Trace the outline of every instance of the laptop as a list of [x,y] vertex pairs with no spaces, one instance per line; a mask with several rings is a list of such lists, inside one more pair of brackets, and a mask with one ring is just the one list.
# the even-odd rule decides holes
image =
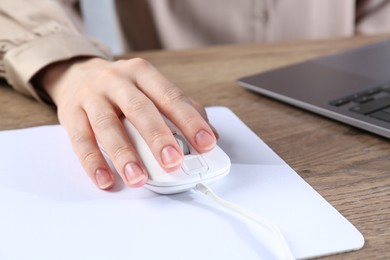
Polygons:
[[250,90],[281,101],[339,121],[385,137],[390,138],[390,39],[351,50],[318,58],[297,64],[258,74],[245,77],[238,79],[238,85]]

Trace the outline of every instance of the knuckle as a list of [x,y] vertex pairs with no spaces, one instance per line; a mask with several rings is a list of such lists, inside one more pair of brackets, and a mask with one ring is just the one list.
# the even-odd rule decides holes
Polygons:
[[119,60],[114,62],[108,66],[103,69],[100,75],[100,80],[105,81],[115,78],[127,77],[132,76],[130,72],[141,73],[148,71],[152,68],[153,68],[152,64],[147,61],[147,60],[140,58],[132,58],[134,59],[124,60]]
[[73,129],[73,130],[70,134],[70,139],[73,145],[74,144],[82,144],[88,142],[91,138],[91,136],[85,131],[78,129]]
[[110,111],[105,111],[107,112],[101,112],[97,113],[93,116],[93,120],[95,128],[98,129],[106,129],[110,127],[114,124],[117,119],[117,115],[114,113]]
[[146,60],[142,58],[132,58],[134,59],[127,60],[129,66],[133,68],[139,69],[141,70],[146,69],[151,67],[151,64]]
[[148,99],[144,97],[140,96],[130,96],[125,104],[124,108],[123,109],[132,113],[136,113],[135,114],[146,109],[151,103],[152,102]]
[[126,145],[122,145],[113,148],[112,157],[114,161],[123,161],[122,158],[129,158],[129,155],[133,155],[135,152],[135,150],[130,146]]
[[151,63],[146,60],[142,58],[136,57],[138,58],[133,58],[125,60],[125,59],[115,61],[109,68],[113,71],[111,72],[126,71],[130,71],[147,69],[151,67],[152,67]]
[[166,136],[166,133],[162,128],[159,127],[153,128],[148,131],[149,138],[151,147],[155,147],[160,146],[157,144],[160,144],[162,139],[163,140]]
[[100,151],[93,149],[83,149],[84,145],[90,143],[91,141],[92,136],[86,131],[82,130],[73,130],[71,134],[70,135],[70,139],[82,165],[83,165],[85,169],[91,169],[99,163],[101,159],[101,156]]
[[111,78],[116,78],[121,77],[123,73],[122,72],[117,66],[112,66],[114,65],[106,67],[106,68],[102,71],[100,75],[100,79],[98,79],[102,82],[108,82],[113,79]]
[[82,164],[86,166],[86,168],[91,168],[91,166],[96,165],[96,161],[97,163],[100,159],[100,154],[95,151],[90,151],[85,153],[81,156],[81,160]]
[[189,129],[194,129],[195,125],[196,127],[196,122],[197,122],[195,118],[191,117],[187,117],[187,118],[182,119],[182,122],[183,126],[187,126],[185,127]]
[[177,88],[173,87],[169,88],[167,88],[164,93],[161,101],[163,105],[168,105],[175,104],[183,102],[188,103],[188,99],[184,92]]

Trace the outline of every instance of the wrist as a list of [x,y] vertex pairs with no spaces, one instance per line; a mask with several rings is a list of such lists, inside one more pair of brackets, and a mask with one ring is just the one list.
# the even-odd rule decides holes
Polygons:
[[62,61],[50,64],[37,73],[32,80],[32,83],[34,87],[38,92],[46,94],[50,98],[54,104],[58,105],[58,98],[61,94],[62,90],[61,89],[64,84],[61,84],[61,81],[71,69],[87,62],[95,60],[103,60],[102,58],[90,57],[79,57],[68,60]]

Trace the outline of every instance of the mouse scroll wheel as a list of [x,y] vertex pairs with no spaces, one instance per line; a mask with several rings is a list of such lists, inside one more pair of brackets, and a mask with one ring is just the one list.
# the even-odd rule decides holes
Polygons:
[[190,150],[189,146],[183,136],[180,135],[176,133],[172,135],[175,137],[175,138],[177,142],[182,150],[184,155],[186,155],[190,154]]

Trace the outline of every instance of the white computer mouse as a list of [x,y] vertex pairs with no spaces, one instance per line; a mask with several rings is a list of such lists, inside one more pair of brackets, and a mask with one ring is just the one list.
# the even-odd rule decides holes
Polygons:
[[[186,140],[184,136],[174,124],[164,117],[164,119],[171,130],[178,143],[182,149],[184,154],[184,161],[180,169],[172,172],[166,172],[159,164],[152,153],[149,147],[136,128],[125,118],[122,121],[125,128],[133,144],[144,164],[149,174],[149,178],[145,187],[157,193],[164,194],[171,194],[183,192],[192,189],[199,183],[209,183],[217,180],[225,176],[229,173],[231,164],[230,159],[222,149],[216,146],[209,152],[199,154]],[[112,164],[107,156],[106,158],[111,166]]]

